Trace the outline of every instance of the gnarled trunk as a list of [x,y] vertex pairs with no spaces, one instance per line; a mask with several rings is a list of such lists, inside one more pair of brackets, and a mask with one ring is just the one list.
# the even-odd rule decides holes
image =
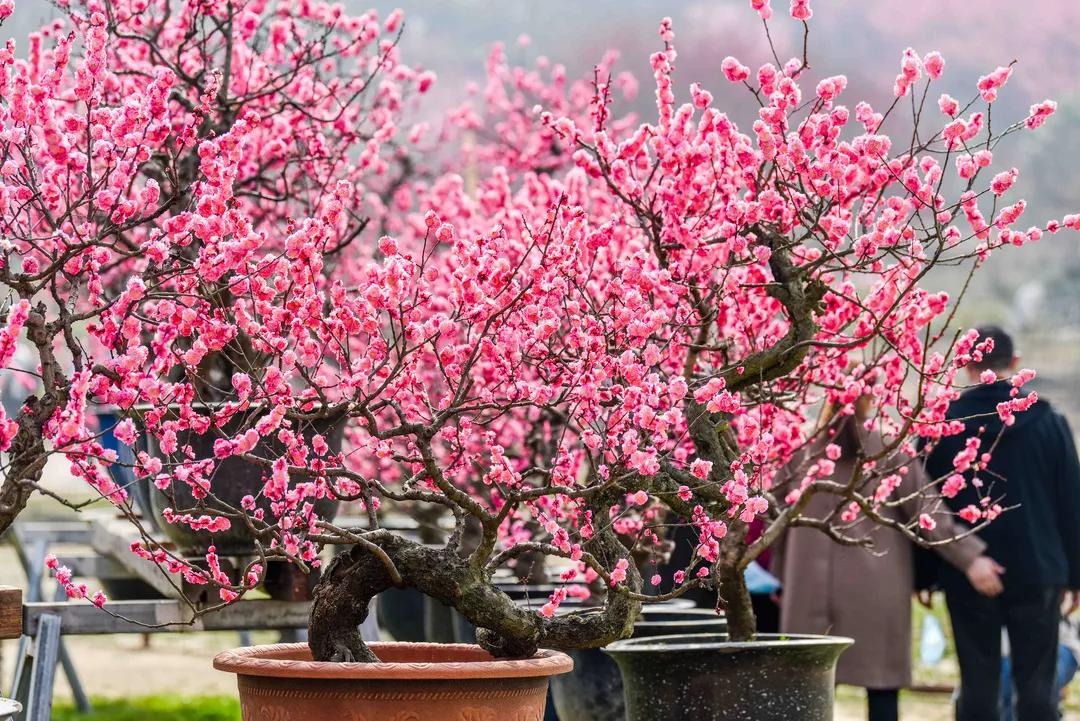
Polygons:
[[[478,628],[478,643],[497,657],[530,657],[541,647],[561,649],[599,647],[629,635],[642,604],[618,593],[609,593],[603,611],[547,618],[520,606],[492,585],[486,575],[451,550],[426,547],[384,531],[365,536],[385,553],[406,584],[458,610]],[[368,548],[358,545],[338,555],[327,567],[315,592],[309,624],[309,642],[314,660],[371,662],[377,659],[361,638],[358,628],[367,615],[370,602],[374,596],[394,585],[385,560]]]

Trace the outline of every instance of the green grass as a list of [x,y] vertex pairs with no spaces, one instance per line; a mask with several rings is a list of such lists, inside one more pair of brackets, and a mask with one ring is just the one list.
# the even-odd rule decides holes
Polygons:
[[93,712],[86,715],[80,714],[70,703],[59,704],[53,708],[52,721],[147,721],[151,719],[155,721],[240,721],[239,703],[234,697],[210,696],[186,698],[170,695],[118,699],[92,699]]

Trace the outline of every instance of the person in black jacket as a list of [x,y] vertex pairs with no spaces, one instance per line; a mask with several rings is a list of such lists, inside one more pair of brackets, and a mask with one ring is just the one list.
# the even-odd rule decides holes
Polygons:
[[[1010,337],[998,327],[979,328],[980,339],[993,338],[993,349],[967,368],[973,386],[949,407],[949,417],[964,422],[964,433],[941,438],[930,447],[925,466],[932,478],[943,481],[955,476],[954,460],[972,436],[982,439],[979,453],[992,453],[986,468],[965,471],[962,489],[945,502],[957,513],[970,506],[999,505],[1004,511],[977,532],[987,545],[986,553],[998,566],[987,570],[985,587],[946,567],[941,570],[941,580],[954,631],[962,682],[957,705],[957,721],[996,721],[1000,718],[999,697],[1002,627],[1010,639],[1018,721],[1057,721],[1054,693],[1059,623],[1063,593],[1070,611],[1075,608],[1080,581],[1080,464],[1067,420],[1042,399],[1025,411],[1017,412],[1011,425],[1001,421],[997,406],[1013,398],[1010,378],[1017,372],[1019,360]],[[993,593],[992,573],[1001,573],[1000,593]],[[997,380],[988,384],[986,371],[992,371]]]

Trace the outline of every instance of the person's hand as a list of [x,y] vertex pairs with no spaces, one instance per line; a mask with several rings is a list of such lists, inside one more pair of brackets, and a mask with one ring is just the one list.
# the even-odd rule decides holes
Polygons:
[[926,589],[922,589],[917,592],[916,595],[918,602],[924,607],[931,610],[933,606],[933,591]]
[[1005,572],[1005,568],[988,556],[980,556],[973,561],[966,571],[966,575],[970,583],[981,595],[992,598],[1001,594],[1004,589],[1000,576]]
[[1080,590],[1075,589],[1071,590],[1066,590],[1063,595],[1062,614],[1063,617],[1068,617],[1080,607]]

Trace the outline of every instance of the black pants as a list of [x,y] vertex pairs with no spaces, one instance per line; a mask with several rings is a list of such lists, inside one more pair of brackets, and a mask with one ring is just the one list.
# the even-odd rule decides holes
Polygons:
[[868,709],[868,721],[898,721],[899,716],[898,689],[867,689]]
[[1060,589],[1043,587],[1009,588],[998,598],[987,598],[978,594],[962,574],[949,568],[943,570],[942,579],[957,649],[961,675],[961,683],[956,715],[957,721],[998,721],[1000,713],[1001,628],[1005,628],[1008,633],[1016,693],[1016,721],[1057,721],[1057,701],[1054,697],[1060,609]]

